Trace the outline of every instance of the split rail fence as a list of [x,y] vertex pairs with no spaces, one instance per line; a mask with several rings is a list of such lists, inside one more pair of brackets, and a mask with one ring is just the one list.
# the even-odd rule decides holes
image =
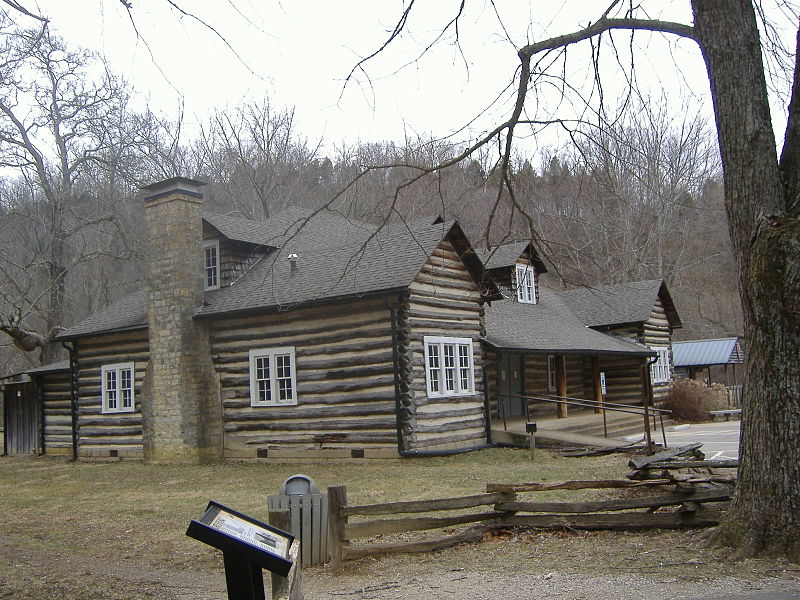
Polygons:
[[[451,498],[363,505],[348,505],[346,486],[328,487],[329,550],[333,567],[341,566],[343,561],[382,554],[435,551],[466,542],[478,542],[488,531],[518,527],[548,529],[607,529],[630,530],[658,528],[693,528],[718,524],[722,513],[718,507],[705,507],[706,503],[727,502],[732,496],[732,487],[724,485],[709,485],[709,479],[698,476],[683,479],[677,486],[675,479],[573,481],[552,483],[488,484],[484,494]],[[664,487],[674,485],[676,490],[661,495],[573,502],[534,502],[520,500],[519,493],[583,489]],[[386,535],[454,527],[471,523],[478,524],[455,533],[427,540],[400,540],[387,543],[379,543],[369,539]],[[479,511],[446,516],[428,515],[349,522],[351,516],[373,517],[445,512],[475,508]],[[677,505],[679,510],[671,512],[651,512],[657,509]],[[636,509],[647,509],[647,512],[632,512]],[[693,485],[703,483],[705,487]]]

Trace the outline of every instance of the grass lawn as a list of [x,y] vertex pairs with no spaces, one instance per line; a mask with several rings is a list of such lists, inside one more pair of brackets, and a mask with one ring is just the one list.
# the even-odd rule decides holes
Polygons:
[[[557,458],[540,451],[533,463],[525,450],[494,449],[450,457],[391,461],[293,462],[269,462],[199,466],[151,466],[129,461],[71,463],[61,459],[0,457],[0,521],[4,560],[0,558],[0,597],[39,598],[58,589],[57,596],[65,598],[116,598],[75,569],[52,573],[54,560],[38,574],[28,563],[15,565],[14,554],[68,556],[88,563],[101,559],[136,565],[143,570],[222,571],[220,553],[184,535],[190,519],[200,516],[210,498],[257,518],[267,520],[266,496],[277,493],[285,477],[301,472],[315,479],[321,490],[332,485],[347,485],[350,504],[448,497],[482,493],[487,483],[518,483],[534,481],[621,478],[628,471],[624,455],[590,458]],[[463,566],[472,562],[481,568],[564,569],[598,570],[627,568],[632,565],[625,557],[641,557],[689,566],[698,575],[700,546],[695,537],[682,532],[658,534],[566,534],[544,533],[516,534],[490,542],[491,549],[464,546],[426,556],[408,555],[360,561],[344,570],[401,569],[422,561],[436,561]],[[540,493],[537,498],[563,499],[622,493],[618,491],[560,492]],[[763,572],[773,567],[750,560],[744,570]]]

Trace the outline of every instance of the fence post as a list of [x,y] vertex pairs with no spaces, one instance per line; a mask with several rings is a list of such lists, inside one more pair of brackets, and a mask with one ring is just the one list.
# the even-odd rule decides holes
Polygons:
[[[282,577],[273,572],[271,575],[271,582],[272,592],[271,596],[273,600],[302,600],[301,581],[301,558],[299,554],[299,548],[298,541],[296,538],[293,543],[294,556],[292,556],[294,563],[288,577]],[[269,511],[269,524],[284,531],[289,531],[291,523],[290,514],[288,509],[274,509]]]
[[328,499],[328,506],[329,546],[332,568],[336,569],[342,567],[342,551],[344,543],[344,528],[347,522],[347,518],[343,513],[343,507],[347,505],[346,494],[346,486],[327,487]]

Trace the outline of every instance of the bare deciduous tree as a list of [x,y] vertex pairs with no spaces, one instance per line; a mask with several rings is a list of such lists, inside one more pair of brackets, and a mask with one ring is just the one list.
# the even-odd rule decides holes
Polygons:
[[[733,505],[714,539],[737,547],[742,554],[781,554],[800,561],[800,443],[800,204],[800,64],[796,53],[800,38],[797,10],[787,2],[778,3],[798,37],[787,52],[769,53],[782,47],[774,37],[763,37],[758,27],[766,12],[760,2],[748,0],[690,0],[693,24],[653,19],[642,4],[615,0],[589,24],[570,33],[519,46],[515,97],[510,114],[468,147],[458,160],[491,143],[500,148],[498,201],[506,194],[515,197],[512,175],[515,137],[524,127],[541,123],[536,117],[537,92],[554,80],[561,82],[558,90],[566,96],[572,89],[565,69],[567,49],[582,43],[591,44],[592,93],[577,97],[600,118],[604,117],[604,74],[600,66],[601,49],[608,49],[611,62],[626,67],[620,49],[629,48],[632,61],[645,50],[633,41],[640,32],[661,34],[694,41],[700,49],[708,75],[722,161],[726,211],[738,275],[748,349],[748,360],[744,387],[740,477]],[[780,157],[776,148],[768,97],[768,71],[780,75],[789,58],[787,125]],[[411,2],[404,10],[392,39],[402,31],[415,4]],[[622,68],[633,94],[637,80],[634,71]],[[776,32],[767,25],[767,35]]]

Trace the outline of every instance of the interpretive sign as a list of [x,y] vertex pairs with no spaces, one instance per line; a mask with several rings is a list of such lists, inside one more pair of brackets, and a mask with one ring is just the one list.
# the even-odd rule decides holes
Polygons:
[[266,569],[285,578],[294,563],[289,557],[289,552],[294,536],[215,502],[210,501],[202,518],[191,521],[185,533],[191,537],[223,551],[228,589],[230,599],[260,599],[264,597],[261,569]]

